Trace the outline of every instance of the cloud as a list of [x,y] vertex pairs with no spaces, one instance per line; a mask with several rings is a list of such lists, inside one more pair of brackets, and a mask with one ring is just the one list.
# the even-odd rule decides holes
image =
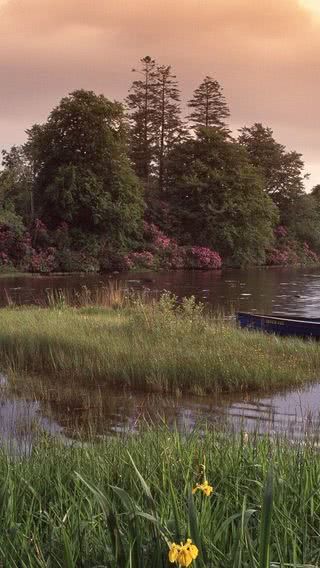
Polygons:
[[34,122],[43,120],[55,103],[68,92],[79,87],[90,88],[104,93],[111,98],[123,98],[132,79],[130,71],[144,55],[149,54],[162,63],[172,64],[179,79],[186,100],[205,74],[212,74],[221,82],[232,111],[232,126],[261,121],[273,127],[278,138],[290,147],[303,152],[315,175],[319,176],[320,152],[318,105],[320,90],[320,21],[303,4],[303,0],[149,0],[19,0],[6,0],[0,7],[0,144],[6,145],[14,140],[22,141],[24,129]]

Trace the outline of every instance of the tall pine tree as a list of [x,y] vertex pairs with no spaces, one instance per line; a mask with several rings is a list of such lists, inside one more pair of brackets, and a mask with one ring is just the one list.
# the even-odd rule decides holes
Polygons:
[[207,75],[198,88],[194,91],[192,99],[188,103],[189,108],[193,109],[188,117],[194,128],[207,127],[225,128],[226,126],[225,120],[231,115],[220,85],[218,81],[213,79]]
[[158,179],[158,184],[160,191],[164,191],[166,184],[166,172],[168,151],[172,149],[183,137],[185,133],[181,119],[180,94],[176,77],[171,70],[171,66],[158,66],[156,72],[156,80],[155,84],[156,98],[156,108],[154,117],[156,132],[156,167]]
[[155,126],[154,121],[156,105],[155,76],[156,78],[156,63],[149,55],[141,59],[141,70],[133,69],[133,72],[139,73],[142,78],[134,81],[129,92],[126,102],[129,110],[129,118],[131,129],[131,157],[135,165],[135,169],[138,176],[148,185],[152,171],[152,164],[154,159],[155,147]]

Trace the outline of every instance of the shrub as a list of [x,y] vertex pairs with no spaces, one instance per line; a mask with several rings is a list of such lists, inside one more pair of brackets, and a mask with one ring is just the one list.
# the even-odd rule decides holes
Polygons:
[[145,268],[149,269],[155,267],[155,259],[153,254],[149,251],[143,251],[141,252],[133,252],[124,257],[124,261],[126,264],[128,269],[134,269]]
[[48,229],[44,222],[43,221],[39,219],[35,219],[31,229],[33,246],[37,246],[37,248],[47,248],[50,243],[50,239]]
[[30,272],[49,273],[53,272],[57,267],[56,252],[52,246],[47,249],[38,251],[33,250],[30,260],[28,269]]
[[188,260],[190,267],[194,268],[203,269],[221,269],[222,264],[222,260],[220,256],[217,252],[205,247],[194,246],[190,248],[187,252]]
[[5,223],[0,223],[0,252],[6,255],[11,262],[15,265],[19,265],[28,254],[32,251],[31,240],[29,233],[25,232],[21,233],[19,229],[15,226],[11,226]]
[[66,272],[86,272],[86,273],[99,271],[100,267],[98,259],[92,255],[84,251],[73,251],[69,249],[64,249],[61,251],[57,251],[56,255],[57,265],[60,270]]

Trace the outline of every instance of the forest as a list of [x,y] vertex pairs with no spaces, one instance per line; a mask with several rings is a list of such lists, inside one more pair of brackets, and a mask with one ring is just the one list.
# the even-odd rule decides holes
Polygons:
[[261,123],[245,126],[235,133],[229,129],[230,111],[221,86],[215,78],[205,77],[189,98],[187,105],[182,105],[178,81],[171,66],[161,65],[147,55],[132,72],[134,79],[123,102],[114,101],[88,90],[77,90],[64,97],[52,111],[44,124],[35,124],[28,129],[26,143],[2,151],[2,168],[0,172],[0,271],[53,272],[77,272],[191,268],[210,269],[232,266],[317,264],[320,260],[320,184],[306,193],[303,157],[298,152],[289,150],[275,138],[271,128]]

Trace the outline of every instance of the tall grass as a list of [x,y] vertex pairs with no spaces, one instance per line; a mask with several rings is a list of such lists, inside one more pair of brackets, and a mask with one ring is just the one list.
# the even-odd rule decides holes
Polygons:
[[[184,436],[163,429],[159,431],[147,431],[136,437],[109,439],[97,446],[89,444],[67,448],[43,439],[28,460],[10,462],[4,455],[0,455],[0,562],[7,567],[54,567],[163,568],[169,566],[168,557],[169,543],[192,538],[199,550],[199,556],[192,566],[218,568],[256,568],[318,566],[320,561],[320,455],[311,445],[292,446],[279,440],[232,437],[209,432]],[[199,491],[193,497],[190,492],[196,483],[203,480],[203,463],[206,476],[215,489],[209,498]]]
[[238,329],[234,322],[205,314],[192,298],[177,306],[172,296],[164,295],[159,302],[145,303],[139,300],[132,301],[117,309],[91,305],[83,308],[72,308],[62,302],[54,303],[52,308],[9,308],[0,310],[0,366],[3,371],[12,370],[18,373],[48,373],[88,380],[99,379],[116,386],[127,386],[138,389],[175,393],[181,391],[199,394],[223,391],[238,391],[258,388],[267,390],[288,385],[298,385],[306,381],[319,378],[320,360],[320,349],[316,342],[280,338]]

